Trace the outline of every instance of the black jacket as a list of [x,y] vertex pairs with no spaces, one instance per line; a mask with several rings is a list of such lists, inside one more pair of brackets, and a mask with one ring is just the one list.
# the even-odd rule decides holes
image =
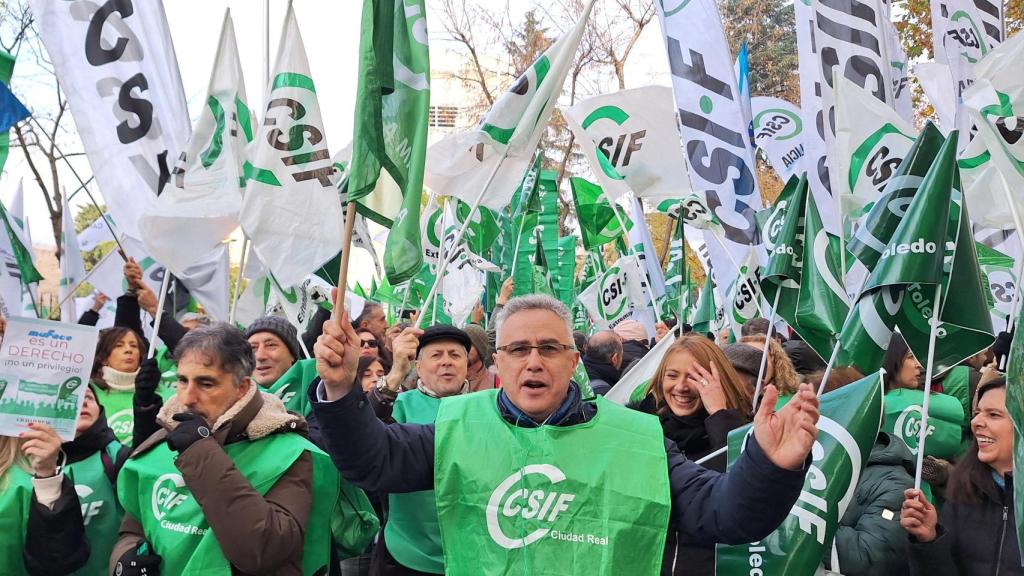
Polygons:
[[644,357],[650,351],[650,347],[649,343],[635,340],[627,340],[623,342],[623,357],[621,365],[623,367],[622,372],[623,376],[629,370],[636,361]]
[[[658,415],[666,439],[672,441],[686,458],[697,460],[726,445],[729,432],[748,423],[749,419],[737,410],[721,410],[710,416],[703,409],[697,414],[687,417],[678,417],[666,410],[656,413],[653,396],[649,396],[642,402],[628,407]],[[699,546],[686,534],[670,528],[665,547],[661,572],[662,576],[681,576],[698,575],[715,576],[715,550],[713,546]],[[727,461],[726,455],[722,454],[705,463],[703,467],[720,472],[725,472]]]
[[[34,494],[29,511],[23,559],[27,571],[34,576],[62,576],[78,569],[85,565],[90,556],[90,547],[86,536],[80,501],[70,477],[64,476],[61,493],[52,510],[37,501]],[[105,448],[115,437],[102,412],[95,423],[75,439],[62,445],[67,458],[67,464],[78,462]],[[113,465],[116,470],[127,458],[129,450],[124,447]]]
[[[686,459],[671,441],[665,440],[672,507],[671,524],[693,538],[695,542],[706,545],[718,542],[734,544],[756,541],[768,535],[784,520],[800,493],[807,468],[793,472],[773,465],[752,437],[744,452],[728,475],[705,469]],[[361,388],[355,386],[345,397],[333,402],[318,401],[319,379],[308,390],[313,411],[319,421],[324,444],[344,478],[367,491],[399,493],[434,489],[434,425],[398,424],[385,425],[376,418]],[[558,425],[566,426],[588,421],[597,413],[596,403],[580,401],[577,390],[569,393],[566,403],[557,412],[569,414],[560,419]],[[522,426],[522,422],[510,415],[499,400],[501,413],[511,423]]]
[[979,503],[961,503],[947,500],[939,515],[938,537],[932,542],[922,543],[912,540],[908,548],[912,575],[931,576],[1009,576],[1024,575],[1017,539],[1013,499],[1012,476],[1006,475],[1006,490],[999,488],[993,478],[980,487],[984,500]]
[[[137,297],[133,294],[125,294],[117,298],[117,302],[114,325],[127,327],[133,329],[140,335],[144,334],[141,319],[141,311]],[[165,308],[163,312],[159,330],[159,337],[167,347],[169,352],[173,354],[175,347],[188,331],[184,326],[177,322],[171,310]],[[155,323],[151,320],[151,326]],[[148,346],[148,342],[144,344]]]

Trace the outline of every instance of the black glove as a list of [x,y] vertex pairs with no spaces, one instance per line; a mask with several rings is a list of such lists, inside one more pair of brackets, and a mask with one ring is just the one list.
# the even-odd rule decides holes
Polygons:
[[175,429],[168,433],[166,440],[169,447],[180,454],[190,447],[195,442],[209,436],[211,432],[207,423],[200,415],[189,412],[185,412],[173,415],[173,420],[180,423]]
[[135,380],[134,403],[139,406],[149,406],[153,404],[157,401],[157,396],[156,391],[161,379],[161,373],[156,358],[143,360]]
[[1006,368],[1005,364],[1001,359],[1009,355],[1013,337],[1013,333],[1004,332],[1000,332],[997,336],[992,348],[998,368],[1002,371]]
[[149,544],[144,540],[139,540],[138,545],[134,548],[124,553],[119,559],[115,567],[114,576],[159,576],[162,559],[159,555],[149,553]]

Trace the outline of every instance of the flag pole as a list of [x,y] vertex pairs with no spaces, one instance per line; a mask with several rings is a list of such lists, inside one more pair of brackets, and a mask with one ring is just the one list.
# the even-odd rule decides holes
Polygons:
[[915,475],[914,488],[919,490],[921,485],[923,460],[928,429],[929,405],[929,400],[932,384],[936,335],[939,322],[939,314],[941,299],[942,285],[941,281],[936,284],[932,318],[930,322],[929,340],[925,380],[921,413],[921,419]]
[[[1003,183],[1002,188],[1018,233],[1018,238],[1022,245],[1022,249],[1024,249],[1024,239],[1021,235],[1024,231],[1024,225],[1008,187],[1006,180],[1000,173],[1000,178]],[[1020,304],[1020,280],[1021,274],[1017,274],[1016,284],[1011,304],[1010,315],[1007,322],[1007,332],[1012,332],[1016,325],[1016,321],[1017,311]],[[1002,365],[998,367],[1001,371],[1005,369],[1009,354],[1003,357]],[[1024,263],[1022,261],[1020,270],[1024,270]]]
[[[633,256],[637,256],[636,251],[629,239],[627,230],[624,221],[618,211],[618,205],[602,190],[606,197],[620,226],[622,233],[626,235],[626,244],[628,253]],[[653,292],[653,282],[645,265],[643,271],[647,279],[648,292],[651,298],[651,306],[654,312],[656,323],[663,323],[656,299]],[[644,209],[641,203],[641,214]],[[638,202],[639,198],[635,198]]]
[[765,345],[761,358],[759,370],[756,381],[752,405],[752,412],[757,413],[758,401],[762,387],[764,375],[769,354],[770,346],[776,315],[776,311],[782,290],[781,285],[776,291],[772,306],[772,309],[769,321],[768,330],[766,334]]
[[[508,155],[508,148],[506,148],[490,173],[470,207],[470,210],[465,220],[460,227],[453,241],[453,245],[457,246],[461,241],[486,193]],[[424,317],[427,307],[431,305],[436,295],[441,279],[446,271],[449,263],[448,256],[439,260],[435,278],[427,297],[422,304],[413,327],[419,328]]]
[[93,267],[79,282],[74,285],[71,290],[67,293],[59,303],[58,307],[62,306],[77,290],[80,287],[86,282],[101,265],[108,258],[116,252],[110,251],[98,262]]
[[89,197],[93,204],[97,209],[101,218],[108,228],[118,248],[118,251],[124,261],[128,262],[128,256],[117,234],[114,230],[109,221],[104,217],[104,213],[100,206],[88,188],[85,182],[65,155],[34,116],[29,116],[30,120],[35,122],[40,131],[47,139],[55,151],[60,155],[67,165],[72,173],[79,182],[81,187]]
[[346,208],[341,258],[339,269],[337,296],[334,303],[334,308],[332,314],[332,319],[338,319],[345,304],[345,295],[347,288],[347,281],[352,238],[356,213],[356,205],[354,201],[348,201]]
[[249,250],[251,249],[250,242],[247,234],[243,233],[242,246],[238,271],[236,277],[235,288],[232,296],[232,300],[229,313],[228,323],[233,325],[235,321],[237,305],[242,287],[242,282],[247,263]]
[[727,452],[728,446],[726,445],[694,461],[695,464],[700,465],[710,460],[719,455]]
[[163,279],[161,283],[157,308],[154,316],[153,333],[153,337],[149,344],[147,355],[147,359],[154,358],[156,350],[156,341],[158,336],[164,309],[166,302],[166,298],[170,281],[172,274],[165,267]]
[[[839,334],[834,334],[836,342],[828,362],[818,389],[815,395],[821,396],[825,388],[841,349],[841,342],[839,338]],[[848,324],[855,312],[856,306],[863,294],[864,289],[869,277],[865,276],[857,292],[856,297],[850,303],[847,316],[840,331]]]

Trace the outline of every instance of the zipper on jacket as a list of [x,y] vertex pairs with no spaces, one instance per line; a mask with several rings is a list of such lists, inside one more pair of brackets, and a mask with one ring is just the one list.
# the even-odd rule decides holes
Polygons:
[[1001,532],[996,560],[996,564],[995,575],[998,576],[1001,571],[1001,563],[1007,526],[1008,514],[1008,506],[1003,505]]

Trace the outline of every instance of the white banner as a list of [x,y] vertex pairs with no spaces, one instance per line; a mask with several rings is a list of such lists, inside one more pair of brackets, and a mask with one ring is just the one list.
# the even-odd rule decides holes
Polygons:
[[587,99],[565,110],[565,117],[603,190],[613,202],[632,190],[637,196],[648,198],[656,205],[662,200],[682,198],[692,193],[677,128],[675,104],[673,100],[671,88],[662,86],[648,86],[601,95]]
[[334,181],[334,169],[329,153],[317,96],[300,32],[290,4],[283,26],[262,124],[250,150],[251,168],[239,220],[260,260],[283,286],[297,285],[316,269],[336,256],[341,251],[343,218],[339,194]]
[[601,330],[610,330],[625,320],[633,318],[633,312],[647,308],[647,299],[643,272],[640,267],[635,256],[627,256],[621,258],[585,290],[578,295],[579,301],[588,311],[596,329]]
[[29,0],[36,26],[54,66],[59,83],[66,95],[81,139],[103,198],[123,233],[139,239],[138,220],[170,178],[170,166],[190,135],[190,122],[177,62],[162,3],[158,0],[136,0],[132,2],[114,2]]
[[769,163],[783,182],[805,170],[805,132],[809,127],[804,124],[799,107],[787,101],[778,98],[760,96],[752,98],[752,118],[755,142],[759,150],[763,152]]
[[16,436],[28,430],[29,422],[41,422],[50,425],[64,442],[74,440],[76,424],[90,377],[99,331],[97,327],[27,318],[13,317],[8,319],[0,357],[0,436]]
[[824,225],[829,232],[838,235],[839,231],[839,219],[831,192],[828,157],[824,133],[825,127],[821,95],[822,87],[820,67],[815,41],[814,12],[811,6],[811,0],[794,0],[798,54],[798,69],[800,81],[800,107],[803,124],[803,140],[805,156],[803,170],[807,171],[809,188],[820,210]]
[[238,213],[241,205],[246,148],[253,137],[254,121],[248,106],[232,21],[230,13],[226,11],[203,109],[189,142],[177,159],[171,183],[142,216],[140,232],[148,252],[178,275],[213,249],[238,227]]
[[694,189],[706,192],[707,204],[724,228],[726,253],[718,243],[709,243],[716,277],[723,286],[737,274],[733,261],[742,261],[758,240],[755,217],[762,204],[748,132],[734,73],[733,62],[715,1],[711,0],[655,2],[665,39],[683,140]]

